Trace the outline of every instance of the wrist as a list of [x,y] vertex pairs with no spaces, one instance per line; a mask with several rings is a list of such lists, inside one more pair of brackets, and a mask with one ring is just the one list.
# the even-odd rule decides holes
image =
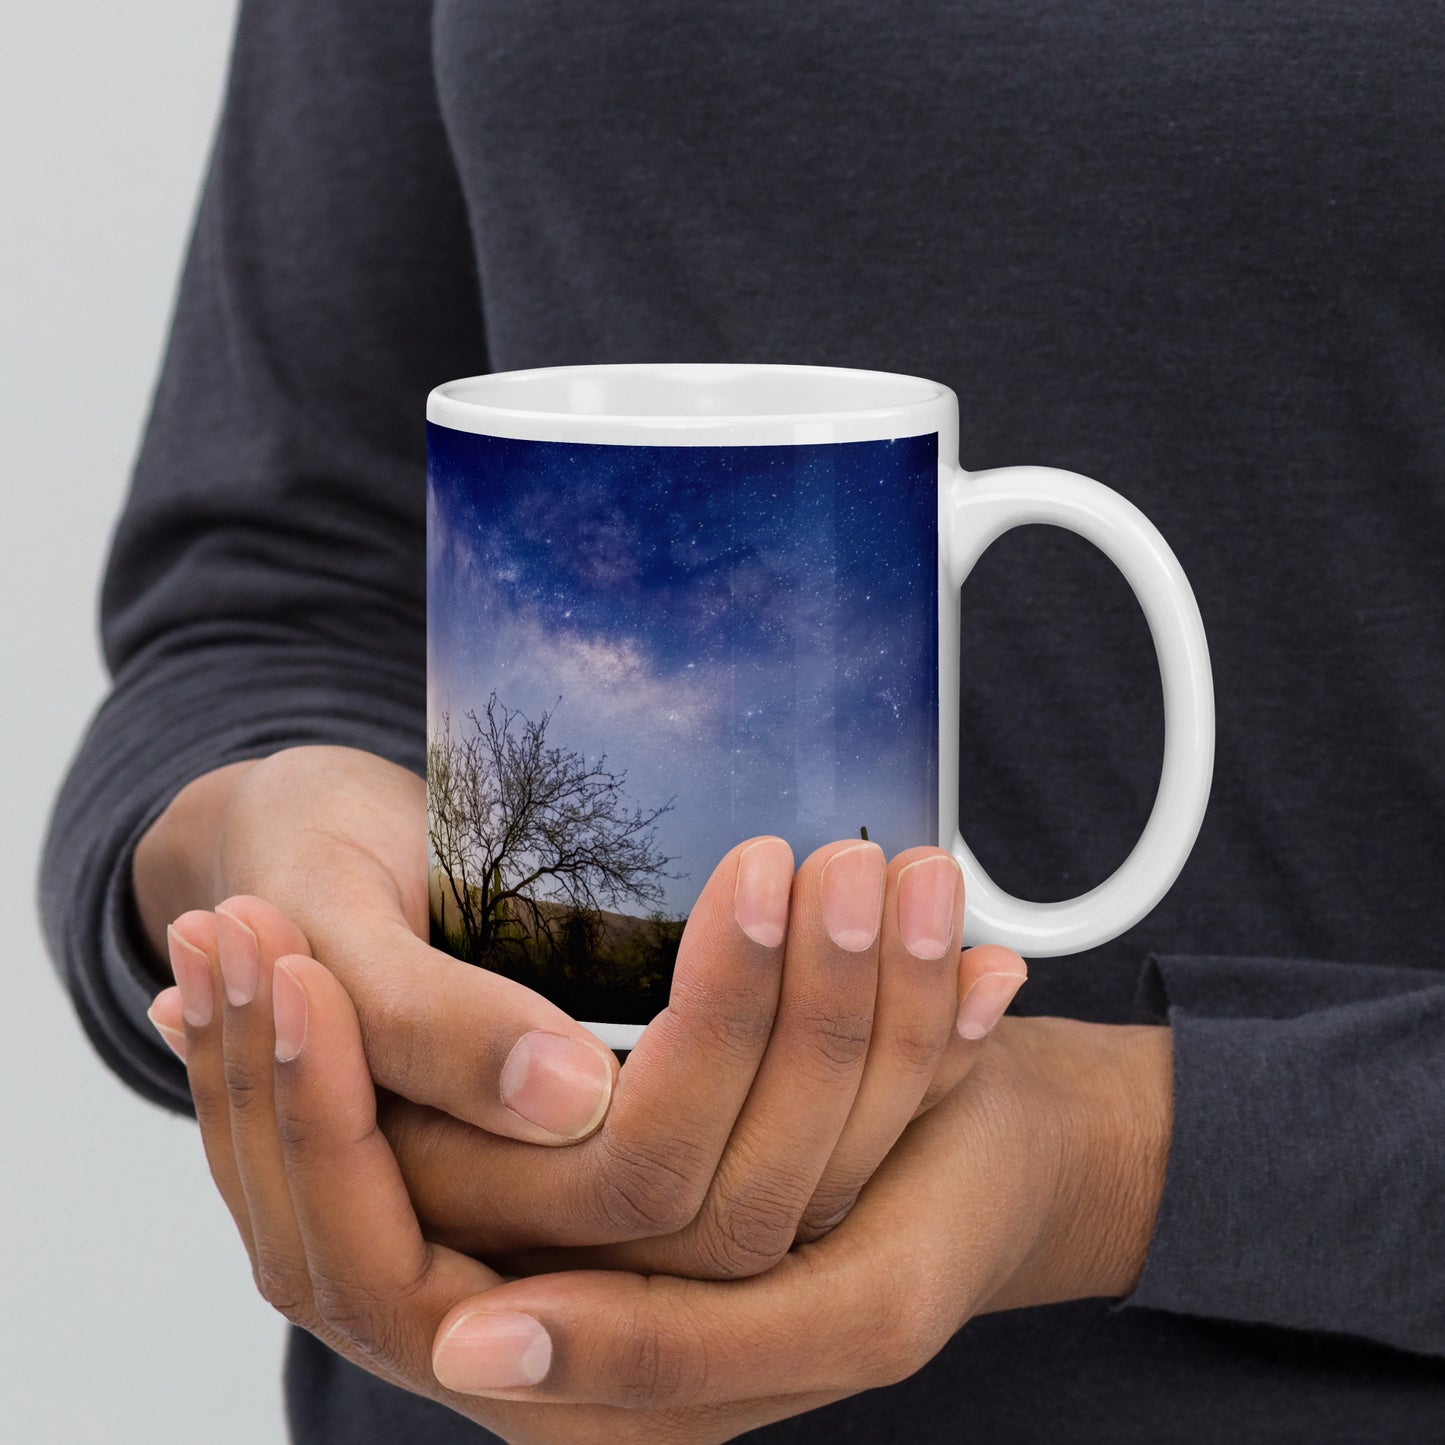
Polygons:
[[[222,820],[235,785],[260,759],[251,759],[219,767],[192,780],[179,790],[138,841],[132,858],[131,883],[138,921],[158,960],[167,959],[166,926],[182,913],[195,908],[212,908],[222,897],[219,862]],[[168,966],[158,976],[168,983]]]
[[1172,1125],[1172,1033],[1167,1027],[1106,1025],[1043,1017],[1010,1020],[1009,1043],[1023,1058],[1030,1099],[1042,1126],[1033,1137],[1048,1140],[1056,1153],[1055,1187],[1039,1240],[1028,1262],[988,1304],[990,1310],[1094,1297],[1121,1298],[1133,1289],[1142,1271],[1162,1196]]

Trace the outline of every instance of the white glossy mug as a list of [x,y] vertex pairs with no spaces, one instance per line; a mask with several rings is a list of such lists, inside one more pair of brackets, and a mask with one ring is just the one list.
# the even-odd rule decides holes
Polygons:
[[[522,901],[506,885],[537,872],[538,856],[504,858],[500,814],[471,829],[486,843],[444,871],[433,847],[433,938],[473,961],[514,973],[560,1004],[614,1048],[630,1048],[666,998],[667,953],[713,864],[740,838],[763,832],[788,837],[797,855],[864,826],[889,854],[933,837],[957,855],[966,880],[965,943],[1000,942],[1032,957],[1079,953],[1123,933],[1154,907],[1180,872],[1202,824],[1214,763],[1213,691],[1205,634],[1191,587],[1166,541],[1134,505],[1098,482],[1069,471],[1024,466],[965,473],[958,463],[958,404],[954,391],[933,380],[887,372],[801,365],[646,363],[539,368],[472,377],[440,385],[428,397],[428,735],[470,713],[472,746],[503,760],[510,737],[538,736],[577,774],[612,778],[614,814],[650,817],[650,848],[625,888],[581,888],[562,874],[542,875]],[[959,589],[982,552],[1007,529],[1047,522],[1087,537],[1116,563],[1138,597],[1155,643],[1163,684],[1166,745],[1154,809],[1132,853],[1106,882],[1067,902],[1031,903],[996,886],[958,832]],[[455,899],[495,909],[463,939]],[[622,980],[578,994],[590,959]],[[470,868],[468,892],[458,892],[452,874]]]

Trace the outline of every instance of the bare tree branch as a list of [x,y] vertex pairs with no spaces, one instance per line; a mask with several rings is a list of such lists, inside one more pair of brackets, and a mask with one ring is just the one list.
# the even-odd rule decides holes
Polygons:
[[443,897],[455,903],[465,955],[477,963],[521,929],[535,936],[554,937],[546,903],[571,911],[660,904],[670,859],[656,845],[656,821],[673,807],[674,799],[648,811],[629,802],[624,793],[626,774],[607,770],[605,756],[590,765],[580,754],[547,743],[546,734],[555,709],[544,710],[535,721],[501,703],[493,691],[482,715],[468,711],[469,731],[454,736],[449,712],[428,741],[429,842]]

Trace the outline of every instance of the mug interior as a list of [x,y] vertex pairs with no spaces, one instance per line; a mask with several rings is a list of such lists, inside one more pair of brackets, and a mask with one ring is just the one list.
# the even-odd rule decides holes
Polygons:
[[913,406],[925,407],[946,395],[945,387],[924,378],[883,371],[779,364],[639,363],[542,368],[494,373],[448,382],[435,391],[449,401],[489,412],[544,417],[659,419],[696,418],[740,420],[784,416],[799,419],[895,413]]

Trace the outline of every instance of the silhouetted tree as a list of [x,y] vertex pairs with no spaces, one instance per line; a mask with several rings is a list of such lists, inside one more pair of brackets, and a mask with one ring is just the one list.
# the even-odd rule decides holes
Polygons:
[[434,860],[441,873],[443,932],[447,899],[455,905],[464,956],[478,963],[520,933],[552,938],[558,920],[578,911],[633,902],[651,906],[661,901],[669,858],[655,846],[655,821],[673,807],[673,800],[649,811],[629,803],[624,792],[626,774],[607,771],[604,757],[591,766],[581,755],[546,743],[551,709],[533,720],[499,702],[493,691],[481,717],[469,710],[470,730],[454,735],[449,712],[428,741],[429,839]]

